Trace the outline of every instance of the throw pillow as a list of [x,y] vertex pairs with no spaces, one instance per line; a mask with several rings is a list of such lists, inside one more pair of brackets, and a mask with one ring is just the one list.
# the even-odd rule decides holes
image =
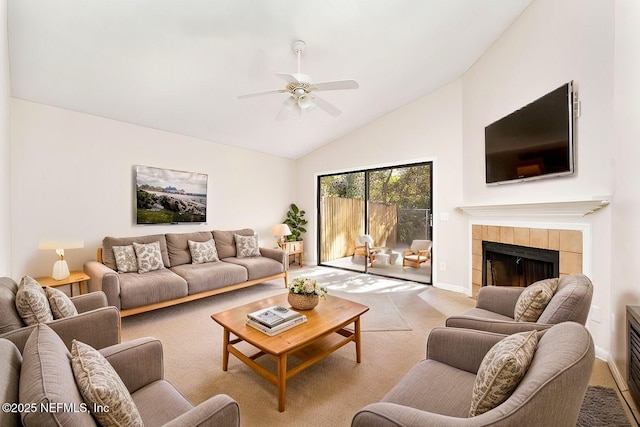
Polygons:
[[471,408],[468,416],[476,416],[495,408],[507,399],[525,375],[534,356],[538,340],[536,331],[531,331],[508,336],[497,343],[487,352],[480,365],[473,388]]
[[[142,419],[132,398],[124,383],[110,364],[102,354],[90,346],[73,339],[71,350],[71,362],[74,375],[80,392],[92,413],[101,425],[125,426],[143,426]],[[109,408],[106,410],[94,410],[94,408]]]
[[126,246],[113,246],[113,250],[118,273],[134,272],[138,271],[138,263],[133,245],[128,245]]
[[68,296],[63,292],[57,289],[48,286],[44,288],[54,319],[57,319],[74,316],[78,314],[76,307]]
[[16,308],[20,316],[27,325],[32,325],[49,322],[53,320],[53,316],[51,310],[46,294],[38,282],[29,276],[24,276],[21,281],[16,292]]
[[157,241],[152,243],[142,244],[133,242],[134,249],[137,257],[138,267],[138,273],[144,273],[165,268],[164,265],[160,248],[160,243]]
[[514,311],[514,320],[524,322],[536,322],[552,298],[557,288],[557,279],[542,280],[530,285],[522,292],[517,301]]
[[192,259],[192,264],[199,264],[219,261],[218,255],[214,240],[211,239],[205,242],[200,242],[188,240],[188,244],[190,251]]
[[235,236],[237,256],[238,258],[249,257],[253,257],[260,256],[259,244],[259,240],[257,235],[249,236],[244,236],[237,234]]

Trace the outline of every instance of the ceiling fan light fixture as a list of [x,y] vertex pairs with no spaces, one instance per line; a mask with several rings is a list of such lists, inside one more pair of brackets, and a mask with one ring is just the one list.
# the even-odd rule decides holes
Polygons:
[[298,106],[303,109],[305,109],[309,108],[313,104],[310,95],[305,93],[305,94],[298,96],[297,101]]

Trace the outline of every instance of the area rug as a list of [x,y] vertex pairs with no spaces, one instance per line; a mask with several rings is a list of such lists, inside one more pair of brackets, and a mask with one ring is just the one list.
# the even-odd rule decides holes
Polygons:
[[354,293],[335,291],[330,291],[330,295],[354,301],[369,307],[369,311],[361,316],[361,332],[368,332],[391,331],[408,331],[412,330],[408,323],[401,314],[396,305],[389,296],[384,294]]
[[631,426],[630,422],[614,389],[601,386],[593,386],[589,385],[587,389],[579,415],[577,425],[579,427],[622,427]]

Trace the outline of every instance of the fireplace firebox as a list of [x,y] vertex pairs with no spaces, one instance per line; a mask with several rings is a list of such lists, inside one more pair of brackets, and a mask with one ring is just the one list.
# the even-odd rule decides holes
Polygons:
[[555,277],[559,277],[559,251],[486,241],[482,241],[483,266],[482,285],[505,286],[518,286],[525,287],[539,280]]

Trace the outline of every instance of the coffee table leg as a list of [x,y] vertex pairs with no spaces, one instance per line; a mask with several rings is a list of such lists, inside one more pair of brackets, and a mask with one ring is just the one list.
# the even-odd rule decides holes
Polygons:
[[357,363],[361,363],[361,332],[360,317],[357,317],[357,318],[354,323],[354,335],[356,350],[356,359]]
[[287,369],[287,356],[283,355],[278,358],[278,412],[284,412],[285,408],[286,383]]
[[229,329],[225,328],[224,327],[223,338],[223,344],[222,365],[222,369],[223,371],[227,371],[229,358],[229,353],[228,349],[230,338],[230,333]]

